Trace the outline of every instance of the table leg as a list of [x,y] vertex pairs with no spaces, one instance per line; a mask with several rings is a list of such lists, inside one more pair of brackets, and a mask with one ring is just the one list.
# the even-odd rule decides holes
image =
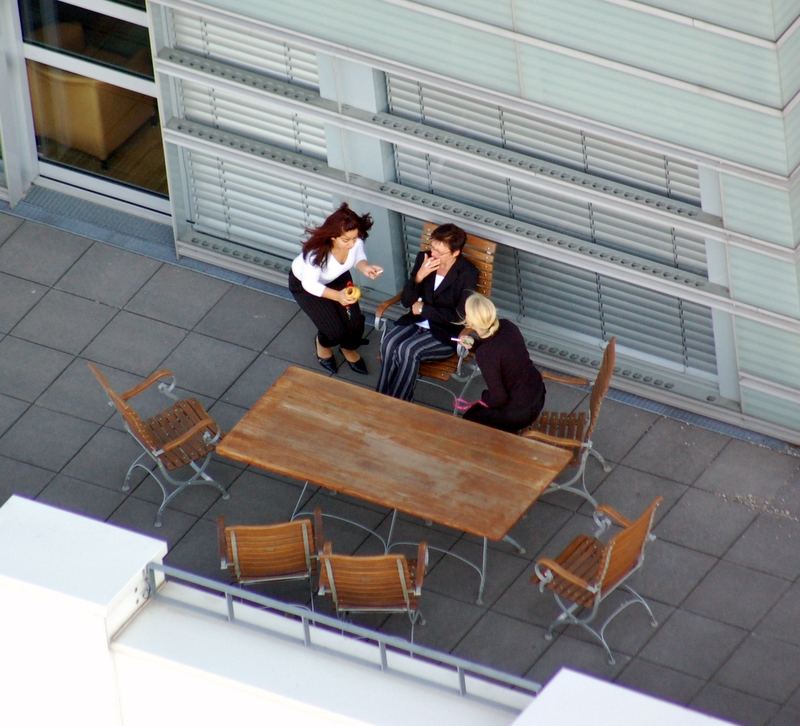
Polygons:
[[518,553],[518,554],[522,555],[526,554],[526,549],[519,544],[516,540],[509,535],[503,537],[503,541],[508,543],[515,547]]
[[308,479],[304,483],[303,487],[295,505],[294,509],[290,518],[290,521],[293,521],[301,509],[301,504],[303,500],[303,497],[309,485]]
[[483,605],[483,598],[487,566],[488,550],[488,541],[486,537],[483,537],[483,541],[482,564],[480,574],[480,581],[477,600],[476,599],[476,604]]
[[397,509],[393,509],[392,516],[389,531],[385,543],[385,552],[388,553],[391,547],[391,542],[396,522],[397,516]]

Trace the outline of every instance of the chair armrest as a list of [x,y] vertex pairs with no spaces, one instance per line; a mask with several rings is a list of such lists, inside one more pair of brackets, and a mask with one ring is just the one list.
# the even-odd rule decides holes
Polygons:
[[318,505],[313,511],[314,544],[313,542],[314,554],[318,556],[322,551],[324,541],[323,530],[323,519],[321,509]]
[[554,382],[568,385],[585,386],[589,385],[590,381],[586,378],[553,372],[546,370],[540,370],[543,379]]
[[555,561],[549,558],[540,558],[535,565],[535,574],[530,580],[535,584],[537,579],[541,586],[553,580],[553,573],[572,584],[583,589],[594,593],[597,589],[584,579],[565,569]]
[[414,590],[416,595],[420,597],[425,574],[428,564],[428,554],[427,543],[424,541],[420,541],[418,545],[414,582]]
[[526,438],[530,438],[564,448],[573,449],[578,449],[585,445],[581,440],[554,436],[534,429],[522,431],[520,435]]
[[596,513],[607,516],[609,518],[619,525],[625,527],[630,526],[633,522],[621,514],[615,509],[609,505],[601,504],[596,509]]
[[220,559],[220,569],[225,569],[228,567],[227,556],[227,544],[225,536],[225,531],[224,516],[218,516],[216,520],[218,541],[218,552]]
[[[161,451],[163,453],[168,452],[176,448],[181,446],[198,433],[206,429],[213,430],[216,425],[215,421],[208,415],[200,420],[192,427],[177,438],[164,445]],[[219,432],[217,429],[217,436]]]
[[136,386],[120,394],[121,398],[126,401],[136,396],[157,382],[165,378],[172,377],[173,379],[173,386],[175,377],[172,371],[165,369],[161,369],[151,374],[147,379],[146,379]]
[[375,321],[374,322],[374,326],[376,330],[380,330],[382,319],[386,311],[393,305],[399,302],[401,298],[401,293],[399,293],[377,305],[374,314]]

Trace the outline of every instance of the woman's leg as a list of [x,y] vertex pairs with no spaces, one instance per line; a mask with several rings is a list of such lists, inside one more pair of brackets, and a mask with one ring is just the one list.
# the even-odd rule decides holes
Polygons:
[[396,347],[407,338],[415,335],[418,328],[414,325],[395,325],[382,337],[380,349],[381,368],[376,390],[381,393],[387,393],[396,375],[397,364]]
[[453,349],[448,345],[439,341],[427,330],[414,326],[406,326],[415,328],[413,333],[405,336],[393,346],[393,368],[391,377],[386,383],[384,393],[403,400],[412,400],[420,362],[424,360],[435,360],[446,359],[453,353]]
[[298,305],[314,324],[318,331],[317,337],[320,346],[327,349],[332,356],[332,352],[328,349],[339,344],[346,334],[346,328],[347,318],[342,305],[337,302],[308,293],[294,275],[290,272],[289,279],[289,289]]

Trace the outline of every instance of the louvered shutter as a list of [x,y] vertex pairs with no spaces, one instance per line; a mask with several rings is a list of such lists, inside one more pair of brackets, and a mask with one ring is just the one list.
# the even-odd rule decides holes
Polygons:
[[[542,333],[593,340],[617,335],[624,346],[647,361],[707,379],[717,374],[710,309],[522,251],[501,247],[496,262],[493,295],[498,305],[525,325]],[[704,239],[675,229],[661,222],[648,222],[628,216],[613,207],[587,203],[513,179],[501,177],[396,144],[395,157],[399,183],[476,206],[699,275],[707,275]],[[396,76],[387,76],[391,112],[395,114],[650,191],[697,203],[700,195],[696,169],[685,163],[585,135],[581,130],[552,125],[511,110],[491,106]],[[406,235],[418,235],[421,221],[405,219]],[[409,254],[416,249],[415,237],[406,237]]]

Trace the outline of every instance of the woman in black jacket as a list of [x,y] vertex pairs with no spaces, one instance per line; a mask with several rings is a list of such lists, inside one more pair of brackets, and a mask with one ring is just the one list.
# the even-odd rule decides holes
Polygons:
[[461,333],[466,298],[477,285],[478,275],[477,269],[461,255],[466,239],[466,233],[456,225],[446,224],[438,226],[431,234],[430,252],[419,252],[409,279],[404,286],[401,297],[402,304],[410,309],[384,337],[381,343],[382,366],[376,390],[399,399],[411,401],[420,361],[447,359],[457,348],[454,339]]
[[474,336],[462,335],[462,344],[469,348],[473,340],[476,359],[487,386],[478,402],[464,413],[464,418],[502,430],[514,432],[530,425],[537,418],[543,407],[546,393],[542,376],[531,361],[522,335],[517,327],[510,321],[498,318],[495,306],[487,297],[474,292],[465,303],[465,329],[474,331]]

